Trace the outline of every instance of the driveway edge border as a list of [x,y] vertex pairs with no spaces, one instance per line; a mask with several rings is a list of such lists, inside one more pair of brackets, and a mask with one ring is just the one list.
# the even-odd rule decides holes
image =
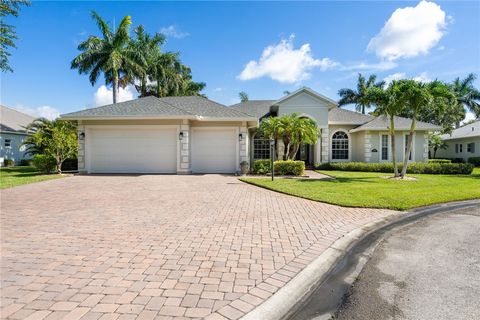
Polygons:
[[[353,230],[337,240],[321,254],[284,286],[268,299],[260,305],[242,317],[241,320],[275,320],[284,319],[291,315],[296,311],[298,306],[306,300],[316,287],[320,286],[328,279],[332,272],[347,255],[353,251],[357,245],[375,234],[382,233],[387,231],[395,227],[407,224],[432,214],[446,212],[476,205],[480,205],[480,199],[471,200],[438,204],[424,207],[416,208],[403,214],[386,217],[364,225]],[[360,273],[368,259],[365,259],[362,266],[356,270],[357,274]],[[350,277],[349,281],[354,282],[356,277]]]

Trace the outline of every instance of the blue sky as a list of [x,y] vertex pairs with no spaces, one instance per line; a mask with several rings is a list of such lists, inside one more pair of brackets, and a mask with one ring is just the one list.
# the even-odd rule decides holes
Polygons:
[[[425,81],[436,78],[449,81],[473,72],[480,76],[480,1],[420,2],[416,1],[352,2],[89,2],[51,2],[33,1],[32,6],[23,9],[19,18],[6,21],[16,25],[19,38],[11,60],[14,73],[1,75],[1,103],[36,115],[54,115],[107,103],[112,98],[102,79],[92,88],[87,76],[70,69],[70,62],[78,53],[76,46],[89,35],[99,33],[89,14],[94,9],[109,22],[120,21],[123,16],[131,15],[134,25],[143,24],[149,32],[163,31],[168,35],[164,51],[179,51],[184,63],[192,68],[194,80],[206,82],[207,86],[204,92],[209,98],[228,105],[238,102],[238,91],[246,91],[252,99],[279,99],[285,90],[292,91],[305,85],[336,100],[338,88],[355,86],[357,72],[378,74],[379,79],[416,78]],[[133,88],[127,88],[121,95],[123,99],[132,99],[136,94]],[[480,88],[480,80],[475,83]]]

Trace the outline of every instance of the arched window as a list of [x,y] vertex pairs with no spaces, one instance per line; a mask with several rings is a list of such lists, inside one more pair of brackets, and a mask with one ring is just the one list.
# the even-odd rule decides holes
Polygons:
[[338,131],[333,134],[332,139],[332,160],[348,160],[349,158],[349,139],[347,133],[343,131]]

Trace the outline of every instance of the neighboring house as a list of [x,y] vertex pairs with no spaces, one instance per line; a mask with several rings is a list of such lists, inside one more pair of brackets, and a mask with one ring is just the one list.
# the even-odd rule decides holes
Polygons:
[[[388,131],[388,121],[383,117],[375,117],[337,108],[336,102],[308,88],[302,88],[278,100],[250,101],[227,107],[202,97],[148,97],[62,115],[62,119],[77,120],[79,135],[79,171],[89,173],[228,173],[238,172],[242,161],[252,162],[257,159],[268,158],[268,140],[256,135],[260,119],[267,116],[280,116],[295,112],[316,122],[319,129],[319,138],[317,144],[312,146],[302,146],[297,157],[309,164],[333,161],[352,161],[373,162],[390,161],[391,147]],[[428,157],[428,133],[441,129],[435,125],[419,122],[413,140],[412,161],[425,161]],[[396,118],[397,131],[398,160],[403,160],[403,154],[411,121],[403,118]],[[278,141],[280,151],[282,142]]]
[[437,150],[436,155],[437,158],[446,158],[450,159],[461,158],[466,163],[470,157],[480,157],[480,119],[472,123],[453,130],[451,134],[446,134],[441,136],[442,140],[447,144],[447,149],[443,150],[441,149]]
[[27,134],[25,129],[35,118],[10,108],[0,105],[0,165],[4,166],[4,159],[12,159],[18,165],[22,159],[29,159],[30,155],[25,155],[25,146],[22,145],[28,134]]

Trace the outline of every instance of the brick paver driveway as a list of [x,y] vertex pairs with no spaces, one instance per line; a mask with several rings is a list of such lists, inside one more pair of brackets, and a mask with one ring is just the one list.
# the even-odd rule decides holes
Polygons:
[[218,175],[192,176],[145,175],[141,176],[78,176],[7,189],[1,191],[2,291],[2,318],[26,319],[160,319],[172,317],[224,319],[236,319],[257,306],[279,289],[340,236],[361,225],[394,212],[386,210],[343,208],[284,195],[241,183],[236,178]]

